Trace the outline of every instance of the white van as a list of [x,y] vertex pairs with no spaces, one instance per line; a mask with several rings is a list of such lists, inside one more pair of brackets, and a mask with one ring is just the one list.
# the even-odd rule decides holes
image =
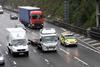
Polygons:
[[0,14],[3,14],[4,11],[1,5],[0,6]]
[[7,44],[8,52],[13,55],[19,55],[17,54],[21,55],[19,54],[25,54],[27,57],[29,53],[28,42],[28,40],[26,35],[26,31],[22,28],[7,28],[8,33],[7,38]]

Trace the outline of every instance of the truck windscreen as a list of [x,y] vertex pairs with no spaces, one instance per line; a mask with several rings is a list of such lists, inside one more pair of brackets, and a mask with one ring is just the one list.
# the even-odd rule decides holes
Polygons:
[[43,16],[39,14],[34,14],[33,16],[32,14],[32,19],[41,19]]

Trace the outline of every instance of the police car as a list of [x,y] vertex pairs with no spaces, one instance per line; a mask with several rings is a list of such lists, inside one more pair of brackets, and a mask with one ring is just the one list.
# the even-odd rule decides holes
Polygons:
[[59,39],[60,39],[60,41],[61,45],[68,46],[77,46],[78,41],[77,40],[74,35],[74,34],[68,31],[69,32],[65,32],[61,33],[61,35]]

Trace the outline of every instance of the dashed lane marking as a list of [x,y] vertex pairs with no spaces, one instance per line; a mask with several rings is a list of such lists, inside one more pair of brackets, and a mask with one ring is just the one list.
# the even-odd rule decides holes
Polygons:
[[50,62],[46,59],[45,60],[46,62]]
[[87,63],[76,57],[73,58],[75,59],[82,63],[88,67],[90,66],[87,64]]
[[59,48],[60,50],[69,55],[70,55],[70,53],[61,48]]
[[14,60],[13,63],[14,64],[16,65],[17,64]]
[[[89,65],[85,62],[78,58],[73,56],[74,58],[75,59],[89,67]],[[70,55],[70,53],[61,48],[60,49],[60,50],[69,55]]]
[[34,49],[33,48],[34,53],[36,53],[38,52]]
[[46,61],[48,65],[49,64],[49,60],[48,59],[44,59],[45,61],[45,63]]
[[5,51],[6,54],[9,54],[7,53],[9,52]]

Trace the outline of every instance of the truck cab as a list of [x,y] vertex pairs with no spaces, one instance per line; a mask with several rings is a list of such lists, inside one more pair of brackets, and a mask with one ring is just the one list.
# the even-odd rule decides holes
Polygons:
[[30,21],[32,26],[35,27],[33,26],[38,27],[43,26],[44,19],[43,12],[38,10],[36,11],[31,11],[30,14]]
[[43,28],[43,25],[45,21],[44,19],[45,19],[43,15],[43,11],[38,7],[26,6],[19,6],[19,19],[23,25],[24,23],[24,25],[29,27],[32,28]]
[[57,49],[58,41],[58,37],[56,32],[54,28],[49,28],[51,29],[41,29],[40,32],[40,39],[39,43],[41,43],[37,46],[39,47],[43,50],[41,51],[56,51]]
[[29,52],[28,44],[28,40],[26,35],[26,31],[22,28],[7,28],[8,33],[7,38],[7,44],[8,52],[14,56],[17,55],[25,54],[27,57]]

